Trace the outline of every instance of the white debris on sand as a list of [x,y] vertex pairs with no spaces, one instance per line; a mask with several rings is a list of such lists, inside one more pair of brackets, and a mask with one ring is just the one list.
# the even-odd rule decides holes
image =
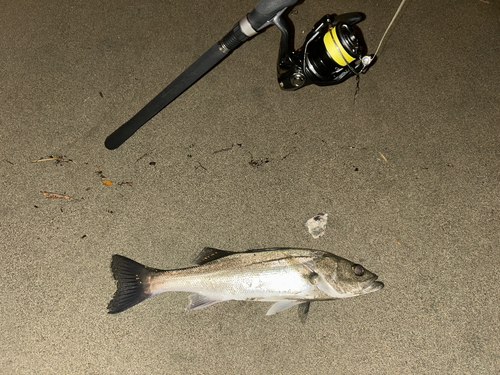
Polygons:
[[310,219],[306,222],[306,227],[307,227],[310,234],[316,239],[324,235],[327,223],[328,216],[329,215],[325,213],[321,213],[316,215]]

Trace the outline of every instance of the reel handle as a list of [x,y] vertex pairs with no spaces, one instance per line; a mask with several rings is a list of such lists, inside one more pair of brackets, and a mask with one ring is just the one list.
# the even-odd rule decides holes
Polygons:
[[281,11],[288,7],[295,5],[299,0],[261,0],[257,5],[253,11],[248,15],[248,20],[254,30],[258,31],[260,29],[269,21],[277,15]]
[[335,22],[338,23],[345,23],[351,26],[352,26],[363,21],[365,18],[364,14],[358,12],[354,12],[352,13],[348,13],[335,16]]

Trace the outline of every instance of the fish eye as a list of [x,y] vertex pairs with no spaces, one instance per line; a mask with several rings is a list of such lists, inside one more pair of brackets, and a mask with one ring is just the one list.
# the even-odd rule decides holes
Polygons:
[[365,269],[360,265],[356,264],[352,266],[352,268],[354,272],[357,276],[363,276],[365,272]]

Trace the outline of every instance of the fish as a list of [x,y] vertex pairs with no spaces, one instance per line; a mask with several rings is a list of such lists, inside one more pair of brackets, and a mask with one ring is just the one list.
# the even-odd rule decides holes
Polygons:
[[109,314],[115,314],[125,311],[149,298],[165,292],[191,292],[187,311],[202,309],[226,301],[252,301],[275,302],[266,313],[272,315],[298,305],[299,319],[305,324],[311,301],[333,300],[364,295],[382,289],[385,285],[376,279],[379,277],[360,265],[326,251],[297,248],[277,248],[255,249],[242,252],[235,252],[205,247],[194,261],[195,266],[180,269],[162,270],[148,267],[121,255],[116,254],[112,256],[111,268],[117,289],[107,307]]

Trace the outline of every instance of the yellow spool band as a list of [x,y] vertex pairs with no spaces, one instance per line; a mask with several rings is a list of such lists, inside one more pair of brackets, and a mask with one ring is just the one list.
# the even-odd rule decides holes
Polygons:
[[340,42],[337,33],[336,28],[334,28],[329,31],[331,32],[326,33],[323,39],[327,51],[330,56],[338,65],[342,66],[346,66],[346,60],[349,64],[356,59],[350,55],[344,48]]

